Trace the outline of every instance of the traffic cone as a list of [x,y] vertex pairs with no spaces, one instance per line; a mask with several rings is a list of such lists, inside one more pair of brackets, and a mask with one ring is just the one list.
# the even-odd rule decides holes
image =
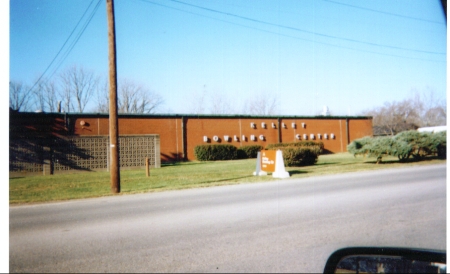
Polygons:
[[[277,150],[276,155],[275,172],[271,173],[274,178],[288,178],[290,177],[289,173],[285,170],[284,162],[281,150]],[[258,156],[259,158],[259,154],[258,152]]]
[[267,172],[261,171],[261,152],[259,152],[258,151],[257,156],[256,171],[254,172],[253,173],[254,176],[262,176],[267,175]]

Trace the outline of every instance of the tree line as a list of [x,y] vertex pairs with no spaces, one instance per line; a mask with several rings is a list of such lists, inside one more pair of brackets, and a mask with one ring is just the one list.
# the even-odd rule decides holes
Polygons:
[[373,123],[374,135],[385,135],[394,136],[401,132],[411,130],[415,130],[420,127],[442,126],[446,124],[446,98],[439,97],[433,89],[429,88],[421,92],[414,90],[411,92],[410,96],[400,101],[386,102],[381,106],[363,112],[362,115],[373,116]]
[[[11,110],[18,111],[73,112],[82,113],[86,111],[104,113],[109,113],[109,91],[107,79],[102,79],[91,70],[75,65],[68,67],[53,79],[46,81],[39,81],[31,87],[20,81],[9,81],[9,105]],[[362,112],[361,115],[373,117],[374,135],[389,135],[393,136],[402,131],[411,130],[421,127],[446,125],[446,98],[438,97],[432,89],[428,88],[425,92],[413,91],[409,97],[400,101],[386,102],[381,106]],[[218,114],[279,115],[279,102],[275,93],[262,92],[254,95],[250,93],[239,110],[236,100],[230,99],[222,92],[207,92],[205,85],[203,91],[187,94],[186,112],[192,114]],[[118,113],[154,114],[159,112],[164,102],[163,97],[158,93],[141,84],[129,79],[118,79]]]
[[[31,87],[20,81],[9,81],[9,88],[10,97],[9,102],[10,109],[16,111],[71,112],[76,112],[83,113],[90,107],[88,111],[104,113],[109,112],[109,91],[107,79],[102,79],[92,71],[76,65],[68,67],[52,80],[46,81],[39,81]],[[134,81],[127,79],[118,79],[118,109],[119,113],[155,113],[160,105],[164,103],[161,95]]]
[[[47,112],[77,112],[82,113],[87,111],[92,112],[109,113],[109,94],[108,81],[96,75],[93,71],[76,65],[68,67],[50,81],[39,81],[31,87],[20,81],[9,81],[9,105],[11,110],[26,112],[42,111]],[[257,96],[251,96],[246,100],[241,112],[237,110],[235,100],[230,100],[225,94],[217,92],[208,93],[204,89],[203,92],[193,92],[187,96],[188,100],[185,111],[191,114],[230,114],[271,115],[277,114],[278,108],[278,101],[275,95],[267,93],[262,93]],[[164,100],[160,94],[130,79],[118,79],[118,113],[152,114],[161,111]]]
[[238,105],[238,99],[228,97],[224,92],[216,92],[208,93],[205,89],[201,92],[194,92],[190,95],[188,100],[189,106],[188,112],[194,114],[203,114],[226,115],[236,114],[251,115],[275,115],[279,114],[279,102],[276,94],[265,92],[260,92],[256,94],[247,94],[248,97],[244,101],[242,105]]

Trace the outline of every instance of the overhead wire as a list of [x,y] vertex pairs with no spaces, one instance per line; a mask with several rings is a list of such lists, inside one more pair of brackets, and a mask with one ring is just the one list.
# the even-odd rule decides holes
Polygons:
[[407,59],[428,61],[435,62],[440,62],[442,61],[430,60],[431,59],[418,58],[393,54],[384,53],[373,51],[360,49],[333,44],[300,37],[290,35],[259,28],[245,25],[218,18],[205,15],[166,5],[149,0],[139,0],[139,1],[174,10],[206,18],[242,27],[259,31],[277,35],[303,41],[312,42],[316,44],[320,44],[334,47],[369,53],[386,56],[397,57]]
[[[60,55],[66,45],[70,40],[85,16],[91,7],[95,0],[92,0],[71,32],[55,56],[37,80],[32,86],[29,90],[30,91],[41,81],[44,76],[49,70],[50,68],[56,60]],[[101,1],[102,0],[97,0],[97,4],[90,16],[87,22],[82,29],[78,34],[77,38],[73,41],[69,47],[69,50],[65,53],[63,58],[59,61],[59,65],[57,67],[53,72],[50,77],[46,78],[51,78],[68,55],[78,41],[81,36],[84,32],[90,22],[98,7]]]
[[321,0],[323,1],[335,4],[349,7],[359,9],[373,12],[383,14],[397,17],[414,20],[427,22],[437,24],[445,25],[445,23],[438,21],[431,20],[409,16],[393,13],[377,10],[359,6],[348,4],[331,0]]
[[75,46],[78,42],[84,32],[90,23],[95,14],[100,6],[101,0],[98,0],[97,4],[96,5],[89,16],[88,20],[87,20],[82,28],[79,32],[75,39],[70,46],[66,51],[64,55],[57,66],[53,72],[49,77],[50,78],[52,77],[63,63],[67,57],[71,52]]
[[[438,52],[407,48],[381,44],[343,37],[336,36],[307,30],[285,25],[278,24],[222,11],[205,7],[184,2],[177,0],[166,0],[168,1],[206,11],[224,15],[252,22],[309,34],[322,37],[369,45],[372,46],[388,48],[407,51],[439,55],[446,55],[446,52]],[[201,16],[239,26],[278,35],[335,47],[376,54],[411,59],[415,59],[433,61],[428,59],[416,58],[402,56],[358,49],[332,44],[294,36],[249,26],[205,15],[192,12],[158,3],[148,0],[139,0],[144,2],[196,15]],[[85,31],[100,6],[101,0],[97,0],[97,4],[93,9],[84,24],[59,61],[58,64],[48,78],[53,76],[71,52]],[[44,71],[30,89],[31,90],[39,83],[55,62],[71,39],[93,4],[96,0],[92,0],[75,26],[55,56]],[[434,23],[439,23],[441,22],[407,16],[386,12],[376,10],[329,0],[322,0],[331,3],[385,14],[415,20],[419,20]]]
[[325,34],[317,32],[302,29],[285,25],[277,24],[264,21],[252,18],[218,10],[196,5],[176,0],[166,0],[168,1],[188,6],[207,11],[241,19],[258,23],[277,27],[296,31],[310,34],[323,37],[341,40],[351,42],[369,45],[374,46],[394,49],[410,51],[415,52],[432,54],[441,55],[447,55],[443,52],[436,52],[416,49],[400,47],[388,45],[381,44],[354,39]]

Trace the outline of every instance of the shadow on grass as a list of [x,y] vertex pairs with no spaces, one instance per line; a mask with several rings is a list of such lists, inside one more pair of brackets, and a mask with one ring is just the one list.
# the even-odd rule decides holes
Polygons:
[[227,178],[219,180],[213,180],[200,182],[197,184],[206,184],[210,183],[223,182],[235,180],[247,178],[254,177],[253,175],[247,175],[249,176],[244,176],[231,178]]
[[[397,159],[391,160],[383,160],[379,163],[378,164],[382,165],[383,164],[402,164],[415,163],[428,161],[439,160],[446,161],[446,159],[439,158],[438,156],[431,156],[427,157],[418,159],[414,158],[411,158],[404,160],[401,161]],[[372,160],[374,161],[369,161],[363,162],[366,164],[377,164],[377,162],[376,160]]]
[[165,162],[161,163],[161,167],[178,166],[201,165],[210,164],[219,164],[225,162],[229,162],[238,163],[238,161],[245,161],[249,159],[236,159],[234,160],[206,161],[183,161]]
[[323,163],[316,163],[315,166],[331,165],[340,164],[338,162],[327,162]]
[[401,162],[397,160],[383,160],[383,161],[379,163],[378,164],[376,160],[372,161],[366,161],[361,163],[365,164],[378,165],[390,164],[407,163],[411,163],[411,161],[405,162]]
[[162,169],[163,167],[180,166],[198,165],[204,164],[208,162],[164,162],[166,163],[162,163],[161,165]]
[[446,158],[444,158],[437,156],[431,156],[424,158],[419,161],[424,161],[439,160],[446,161]]
[[360,162],[355,162],[341,163],[336,163],[336,165],[341,166],[353,165],[355,164],[362,163],[366,163],[362,161]]
[[149,189],[159,189],[167,187],[167,185],[155,185],[157,186],[153,186]]
[[304,174],[308,173],[308,171],[300,170],[290,170],[288,171],[290,175],[300,174]]

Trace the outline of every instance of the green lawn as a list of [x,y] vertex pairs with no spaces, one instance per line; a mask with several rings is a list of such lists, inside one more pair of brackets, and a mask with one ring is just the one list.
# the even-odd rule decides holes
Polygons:
[[[245,160],[206,162],[189,162],[170,165],[164,165],[158,169],[152,169],[150,177],[146,177],[145,169],[135,170],[121,170],[121,194],[139,193],[201,187],[278,180],[268,176],[252,176],[256,166],[256,159]],[[90,171],[92,172],[82,172],[58,174],[50,176],[34,176],[14,178],[9,179],[9,194],[10,204],[33,203],[116,195],[111,193],[109,173],[104,171],[100,172]],[[320,155],[317,165],[311,166],[286,168],[292,178],[298,178],[358,171],[391,168],[412,165],[423,165],[441,163],[445,163],[445,160],[431,159],[419,162],[399,163],[397,159],[389,157],[383,158],[383,164],[375,164],[376,158],[356,158],[347,153]]]

